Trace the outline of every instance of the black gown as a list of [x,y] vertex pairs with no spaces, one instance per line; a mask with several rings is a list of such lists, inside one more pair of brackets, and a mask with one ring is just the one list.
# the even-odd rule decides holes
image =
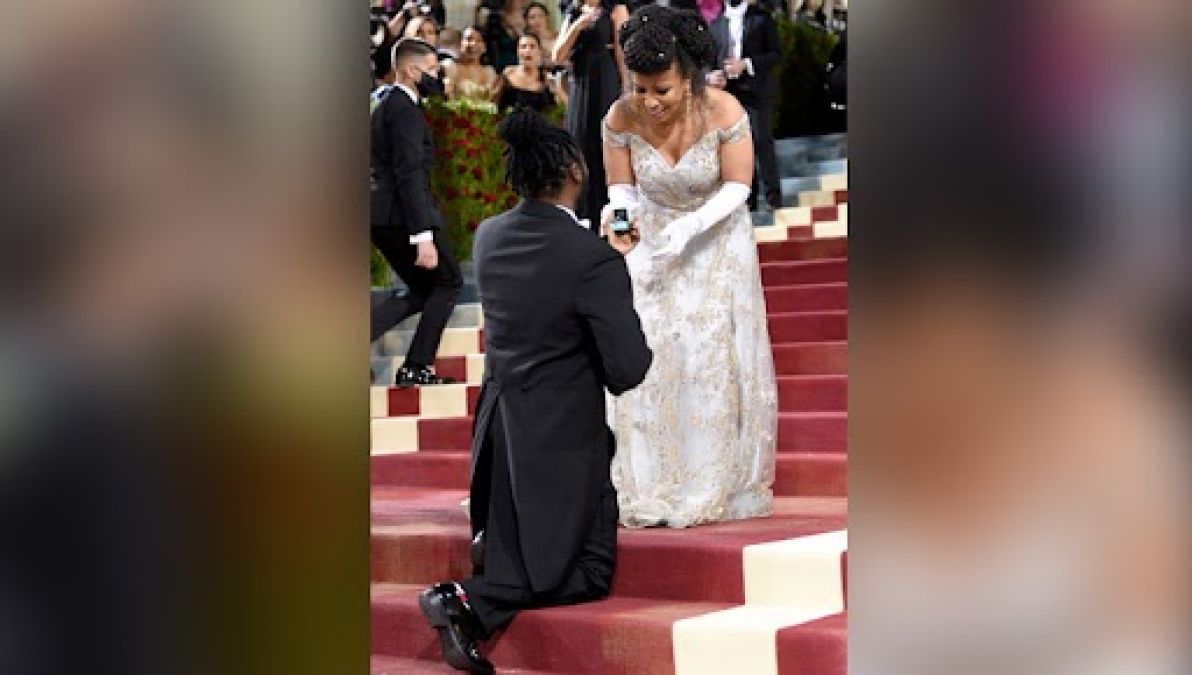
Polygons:
[[541,113],[546,109],[554,105],[556,101],[554,95],[544,83],[542,91],[535,91],[518,88],[502,74],[501,79],[501,88],[497,103],[499,110],[504,111],[510,108],[525,107],[531,108]]
[[570,59],[571,67],[569,98],[565,127],[579,142],[589,170],[589,180],[577,210],[578,217],[590,219],[595,224],[601,209],[607,201],[607,189],[602,153],[601,122],[611,106],[620,95],[621,85],[613,49],[614,33],[610,14],[614,5],[624,3],[605,0],[603,14],[596,24],[582,33],[578,38]]

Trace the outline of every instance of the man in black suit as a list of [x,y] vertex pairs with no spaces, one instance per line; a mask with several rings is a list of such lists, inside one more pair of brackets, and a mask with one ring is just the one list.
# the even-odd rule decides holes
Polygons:
[[745,0],[728,0],[723,13],[712,23],[711,30],[719,51],[719,61],[724,68],[709,73],[709,82],[733,94],[745,108],[750,118],[753,140],[759,171],[755,173],[749,204],[750,210],[757,208],[758,174],[765,185],[765,201],[773,209],[781,208],[782,202],[781,186],[772,129],[772,114],[775,89],[774,68],[781,61],[782,53],[776,23],[768,12]]
[[442,93],[435,48],[420,40],[407,38],[395,44],[392,62],[394,86],[377,107],[371,118],[371,182],[370,189],[371,239],[409,290],[405,296],[392,296],[372,309],[370,342],[376,340],[396,324],[417,312],[422,314],[402,367],[397,372],[396,385],[407,386],[448,383],[449,379],[436,376],[430,368],[462,285],[460,268],[441,233],[441,217],[431,198],[430,179],[434,158],[431,130],[419,105],[423,97]]
[[512,210],[481,223],[474,242],[474,258],[485,323],[486,374],[476,413],[472,451],[471,514],[476,575],[462,581],[440,583],[423,592],[419,603],[430,624],[438,630],[446,661],[458,669],[484,673],[494,672],[476,644],[507,624],[520,609],[603,599],[609,593],[615,562],[618,508],[609,468],[616,444],[606,422],[605,389],[617,396],[641,383],[653,359],[634,308],[630,280],[623,257],[636,244],[636,233],[612,236],[611,246],[580,225],[573,214],[587,176],[583,156],[574,138],[530,109],[513,112],[501,128],[508,145],[507,172],[512,186],[525,199]]

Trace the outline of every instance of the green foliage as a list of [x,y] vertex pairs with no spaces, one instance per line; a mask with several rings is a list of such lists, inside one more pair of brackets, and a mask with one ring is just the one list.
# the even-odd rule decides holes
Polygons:
[[388,287],[392,285],[392,272],[387,262],[375,246],[371,248],[370,271],[370,285],[374,287]]
[[[453,251],[460,260],[471,259],[473,233],[481,221],[509,209],[519,200],[505,181],[503,147],[497,128],[502,116],[494,104],[485,102],[436,100],[427,103],[426,113],[433,131],[436,150],[436,163],[431,185],[433,194],[444,217],[444,232]],[[555,123],[562,123],[563,109],[556,107],[546,112],[545,117]]]
[[[435,168],[431,180],[432,195],[444,218],[443,232],[453,253],[462,261],[471,259],[474,232],[481,221],[509,209],[519,200],[505,181],[503,151],[504,144],[499,137],[497,127],[502,117],[494,104],[467,100],[451,101],[432,99],[425,102],[425,113],[431,126],[436,150]],[[391,286],[391,272],[383,257],[373,248],[370,279],[374,286]],[[553,123],[563,125],[564,109],[559,105],[546,110],[543,116]]]
[[779,138],[828,133],[839,130],[831,128],[826,93],[824,89],[826,66],[839,37],[803,23],[798,23],[786,17],[780,17],[777,21],[780,40],[784,56],[775,72],[777,87],[774,114],[774,137]]

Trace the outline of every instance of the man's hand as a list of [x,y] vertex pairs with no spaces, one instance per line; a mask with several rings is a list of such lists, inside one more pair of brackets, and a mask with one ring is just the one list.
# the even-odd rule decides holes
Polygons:
[[727,79],[724,70],[713,70],[708,73],[706,79],[709,85],[716,88],[723,89],[727,84]]
[[608,238],[608,242],[612,247],[623,255],[627,255],[637,246],[640,241],[640,234],[636,227],[632,227],[628,232],[618,233],[614,232],[609,234]]
[[415,266],[430,270],[437,268],[438,264],[438,253],[433,241],[426,241],[417,243],[417,256],[415,262]]
[[613,209],[611,205],[606,205],[602,210],[600,232],[601,236],[607,238],[608,243],[616,250],[626,256],[640,241],[640,233],[636,226],[636,216],[631,222],[631,229],[627,232],[617,233],[611,231],[611,223],[613,219]]
[[726,59],[724,65],[724,71],[729,79],[735,79],[745,72],[745,65],[743,60],[739,59]]

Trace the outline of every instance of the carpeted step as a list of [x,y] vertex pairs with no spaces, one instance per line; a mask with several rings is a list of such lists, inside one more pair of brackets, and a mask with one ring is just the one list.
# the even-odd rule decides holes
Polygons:
[[780,411],[778,417],[778,441],[777,445],[779,453],[796,452],[847,453],[847,441],[848,425],[847,412],[784,412]]
[[[798,375],[778,377],[779,410],[787,413],[810,412],[844,412],[847,408],[847,375]],[[447,451],[466,450],[471,446],[473,417],[468,417],[424,418],[416,420],[417,436],[416,449],[422,451]],[[791,427],[780,431],[780,446],[783,433],[793,434],[806,433],[808,426],[820,422],[818,417],[801,426],[793,423]],[[818,427],[811,432],[818,437],[823,436],[822,429]]]
[[[375,454],[371,456],[370,469],[371,485],[378,486],[415,487],[466,490],[470,480],[470,454],[465,451],[442,451],[438,452],[412,452],[396,454]],[[847,453],[822,450],[809,451],[801,449],[797,451],[784,451],[777,453],[774,493],[778,496],[839,496],[845,494],[845,472],[847,461]]]
[[767,312],[772,313],[824,310],[847,310],[848,287],[846,282],[833,282],[822,284],[809,284],[785,286],[772,286],[764,289]]
[[[820,591],[805,588],[805,581],[842,576],[841,546],[825,560],[798,551],[798,542],[812,542],[818,534],[842,530],[846,521],[846,501],[840,497],[776,498],[774,516],[684,529],[620,529],[618,533],[618,560],[613,595],[660,599],[741,603],[758,596],[757,588],[770,587],[770,595],[816,595]],[[451,498],[406,488],[378,488],[373,491],[371,541],[371,580],[377,582],[428,584],[447,578],[460,578],[470,574],[470,525],[459,503],[467,494],[463,491],[439,491]],[[802,568],[801,580],[772,579],[775,569]],[[838,587],[832,592],[843,597],[843,579],[827,584]],[[658,569],[672,570],[660,577]]]
[[795,312],[780,312],[767,315],[771,343],[776,344],[799,342],[817,342],[847,339],[848,315],[846,310],[827,310],[823,311]]
[[481,386],[473,384],[455,384],[421,387],[373,387],[379,400],[373,402],[373,417],[411,416],[436,418],[453,417],[471,414],[475,412]]
[[[794,626],[808,613],[774,608],[733,607],[720,603],[663,601],[617,597],[605,600],[569,606],[522,611],[504,632],[486,645],[487,654],[501,673],[507,668],[610,675],[671,675],[676,672],[676,656],[684,664],[680,672],[709,673],[729,672],[689,663],[704,639],[716,638],[719,659],[748,667],[730,672],[814,672],[833,673],[843,666],[838,661],[846,640],[835,624],[813,620]],[[372,643],[375,654],[430,661],[442,658],[436,633],[426,625],[417,606],[418,585],[374,584],[372,588]],[[802,671],[784,671],[778,664],[796,658]],[[792,645],[799,648],[821,645],[802,653],[784,654]],[[833,640],[840,642],[839,650],[822,647]],[[777,636],[785,635],[781,649]],[[701,635],[700,628],[712,630]]]
[[794,218],[782,215],[781,209],[776,215],[773,211],[762,214],[755,214],[754,220],[755,224],[754,233],[755,241],[759,244],[793,241],[807,241],[815,239],[815,230],[811,224],[793,225],[787,224]]
[[836,282],[847,282],[847,274],[848,260],[844,258],[815,260],[770,262],[761,264],[761,275],[763,283],[767,287],[803,284],[816,284]]
[[[674,663],[671,630],[676,621],[728,608],[727,604],[663,601],[629,598],[611,598],[603,601],[528,611],[520,613],[506,631],[486,645],[488,655],[500,671],[509,668],[629,675],[674,674]],[[374,653],[430,661],[442,660],[437,634],[426,624],[417,605],[417,596],[423,589],[422,585],[374,584],[372,588],[372,648]]]
[[776,344],[772,346],[777,375],[826,374],[848,374],[847,355],[847,341],[825,341],[819,342]]
[[846,411],[848,402],[847,375],[789,375],[778,377],[778,410],[788,412]]
[[795,240],[759,243],[759,261],[763,263],[770,262],[805,260],[847,257],[848,239],[842,237],[829,239]]
[[841,496],[847,495],[847,453],[811,452],[783,452],[778,454],[778,469],[773,487],[775,495],[808,495]]
[[[403,658],[377,655],[373,655],[370,660],[370,675],[458,675],[459,671],[451,667],[441,660],[435,661]],[[509,668],[501,667],[498,672],[502,675],[559,675],[545,671]]]
[[787,675],[848,675],[847,660],[847,613],[839,613],[798,626],[779,629],[777,633],[777,672]]
[[[847,375],[787,376],[778,378],[779,388],[778,451],[825,452],[846,452],[847,446]],[[379,454],[466,452],[471,448],[473,416],[443,418],[396,418],[373,421],[373,450]]]

